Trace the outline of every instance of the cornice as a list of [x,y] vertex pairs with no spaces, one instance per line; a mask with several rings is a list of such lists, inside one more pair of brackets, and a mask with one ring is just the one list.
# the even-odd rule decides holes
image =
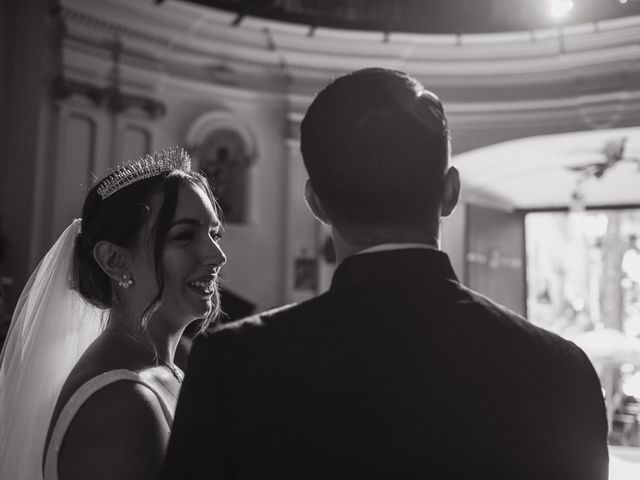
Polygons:
[[[170,37],[162,35],[158,33],[152,33],[147,29],[136,28],[125,23],[126,17],[113,17],[109,15],[105,15],[105,10],[97,7],[97,2],[90,0],[83,2],[77,1],[62,1],[61,15],[69,32],[75,32],[83,38],[100,36],[99,37],[104,39],[105,37],[112,38],[115,34],[124,35],[132,39],[137,39],[149,44],[157,46],[167,46],[170,42]],[[139,17],[133,20],[141,21],[144,17]],[[111,2],[104,2],[105,6]],[[90,8],[93,3],[94,7]],[[84,7],[88,9],[78,8]]]
[[501,83],[512,84],[555,81],[559,75],[589,73],[589,69],[598,68],[610,74],[628,69],[628,62],[640,63],[640,17],[611,20],[594,24],[579,25],[556,30],[472,35],[426,35],[392,34],[386,37],[380,33],[319,29],[312,32],[300,26],[253,18],[245,19],[239,26],[232,26],[229,13],[169,0],[159,5],[148,2],[126,2],[122,0],[62,0],[63,16],[67,23],[70,36],[103,44],[116,34],[126,48],[161,63],[201,65],[224,64],[231,69],[248,70],[286,71],[294,80],[297,75],[322,79],[364,66],[379,65],[403,69],[433,82],[441,79],[449,85],[453,78],[459,86]]
[[[632,126],[640,124],[640,89],[632,91],[613,92],[591,95],[579,95],[562,98],[546,98],[524,101],[462,102],[445,102],[445,107],[452,129],[470,131],[492,129],[544,129],[550,133],[560,130],[586,130]],[[300,123],[313,96],[293,94],[289,96],[288,133],[293,140],[297,138]]]
[[572,97],[524,101],[494,102],[450,103],[445,105],[448,116],[454,126],[468,130],[494,128],[512,128],[515,124],[519,128],[544,127],[550,129],[569,126],[573,129],[580,127],[585,130],[636,125],[640,120],[640,90],[626,92],[613,92],[594,95],[579,95]]

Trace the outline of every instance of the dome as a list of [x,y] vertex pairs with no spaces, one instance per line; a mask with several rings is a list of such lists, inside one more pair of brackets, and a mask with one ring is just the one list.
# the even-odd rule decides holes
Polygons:
[[189,2],[237,13],[237,23],[245,16],[253,16],[317,27],[325,27],[360,30],[373,30],[389,32],[457,34],[517,31],[548,28],[558,25],[560,17],[563,25],[597,22],[603,20],[640,14],[640,1],[636,0],[474,0],[396,0],[392,1],[384,0],[191,0]]

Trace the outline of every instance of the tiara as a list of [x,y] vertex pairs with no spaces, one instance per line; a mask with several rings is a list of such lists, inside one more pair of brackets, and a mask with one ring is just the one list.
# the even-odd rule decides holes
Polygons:
[[103,200],[120,190],[138,181],[175,170],[187,171],[191,171],[191,160],[187,152],[183,148],[173,147],[158,152],[154,152],[145,156],[134,162],[122,165],[102,181],[97,188],[97,192]]

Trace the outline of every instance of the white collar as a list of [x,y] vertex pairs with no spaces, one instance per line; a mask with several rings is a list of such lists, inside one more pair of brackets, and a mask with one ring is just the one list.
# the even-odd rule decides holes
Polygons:
[[431,250],[438,250],[438,248],[428,244],[422,243],[405,243],[399,242],[397,243],[386,243],[377,245],[360,250],[354,253],[353,255],[385,251],[389,251],[405,249],[412,249],[417,248]]

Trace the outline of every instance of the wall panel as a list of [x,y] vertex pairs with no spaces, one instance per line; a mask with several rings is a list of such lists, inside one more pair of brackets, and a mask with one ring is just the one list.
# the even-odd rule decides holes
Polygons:
[[95,119],[88,113],[80,111],[69,110],[61,114],[60,129],[60,148],[56,166],[56,177],[54,197],[54,215],[52,229],[52,238],[56,237],[70,223],[72,219],[80,216],[83,202],[88,189],[92,183],[92,173],[96,171],[97,159],[97,152],[96,147],[98,131]]
[[121,161],[134,161],[150,152],[151,148],[151,134],[148,129],[143,126],[134,124],[129,124],[124,127],[122,138],[122,150],[123,152]]

